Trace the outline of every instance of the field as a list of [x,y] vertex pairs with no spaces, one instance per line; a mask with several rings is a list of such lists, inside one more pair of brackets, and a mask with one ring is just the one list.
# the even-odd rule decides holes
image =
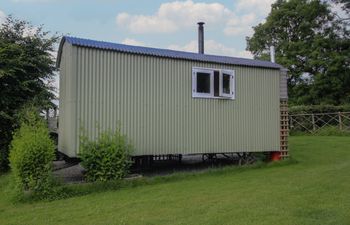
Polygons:
[[249,168],[239,169],[231,167],[197,174],[183,174],[175,175],[168,179],[154,183],[122,188],[118,190],[93,193],[83,196],[48,202],[19,203],[13,204],[9,202],[7,194],[9,175],[0,176],[0,224],[105,224],[182,224],[186,225],[197,224],[260,224],[297,225],[304,224],[308,225],[331,224],[341,225],[350,224],[350,137],[301,137],[290,137],[291,156],[298,162],[292,163],[263,166],[259,168]]

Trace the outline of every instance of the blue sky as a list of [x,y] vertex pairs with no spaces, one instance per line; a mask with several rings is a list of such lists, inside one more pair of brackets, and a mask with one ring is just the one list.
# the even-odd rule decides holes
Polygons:
[[252,34],[252,27],[262,21],[268,14],[272,0],[232,0],[202,1],[186,0],[182,1],[140,0],[84,0],[0,0],[0,18],[12,13],[15,17],[27,20],[32,22],[34,26],[44,24],[45,29],[74,36],[121,43],[166,48],[197,52],[197,21],[205,21],[205,53],[245,57],[252,57],[249,53],[245,51],[246,45],[245,37]]

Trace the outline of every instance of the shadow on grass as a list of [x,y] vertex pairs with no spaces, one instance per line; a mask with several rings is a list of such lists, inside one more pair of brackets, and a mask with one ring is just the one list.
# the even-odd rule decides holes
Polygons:
[[286,160],[266,163],[267,162],[258,162],[252,165],[236,166],[228,166],[217,168],[209,168],[201,171],[181,172],[176,172],[170,175],[149,177],[143,177],[132,179],[127,179],[103,182],[84,183],[72,184],[65,184],[55,181],[54,187],[51,193],[45,196],[36,196],[28,193],[16,198],[15,202],[20,203],[30,203],[40,201],[51,201],[83,196],[88,194],[119,190],[125,188],[133,188],[142,186],[173,182],[205,176],[215,176],[224,175],[230,173],[239,173],[251,170],[258,169],[281,167],[296,164],[299,162],[293,158],[290,158]]

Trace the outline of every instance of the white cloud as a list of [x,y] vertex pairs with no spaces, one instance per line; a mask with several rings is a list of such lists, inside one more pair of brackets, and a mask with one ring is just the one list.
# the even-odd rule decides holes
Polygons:
[[336,16],[337,14],[339,18],[348,18],[348,16],[345,10],[342,9],[343,4],[336,4],[332,2],[330,3],[332,12],[336,14]]
[[185,1],[175,1],[161,4],[157,12],[152,15],[131,15],[124,12],[117,15],[116,20],[118,25],[126,28],[135,33],[169,33],[174,32],[182,28],[191,27],[199,21],[204,21],[209,24],[215,24],[223,21],[227,18],[232,16],[232,12],[223,5],[219,3],[195,3],[191,0]]
[[[242,38],[252,35],[253,31],[252,27],[263,21],[271,9],[271,4],[276,0],[237,0],[236,4],[232,4],[234,8],[230,9],[221,3],[215,2],[208,3],[202,2],[194,2],[194,0],[188,0],[180,1],[177,0],[160,4],[159,8],[154,13],[148,14],[132,14],[125,12],[119,13],[116,17],[116,22],[120,28],[122,27],[133,33],[141,34],[146,33],[175,33],[185,32],[184,30],[190,28],[195,29],[197,22],[204,21],[208,27],[217,27],[222,30],[223,34],[227,36]],[[213,40],[205,40],[205,52],[211,54],[233,56],[248,58],[254,58],[250,52],[229,47]],[[180,50],[184,51],[197,52],[197,41],[191,41],[184,45],[173,44],[167,47],[170,49]],[[131,39],[125,39],[123,43],[134,45],[144,45],[144,43]]]
[[236,11],[251,12],[255,12],[260,16],[267,16],[271,9],[271,4],[272,4],[276,1],[274,0],[239,0],[236,6]]
[[176,1],[164,3],[161,4],[156,12],[150,15],[144,15],[130,14],[123,12],[117,15],[116,20],[117,24],[121,27],[127,28],[131,32],[140,34],[143,33],[172,33],[185,28],[192,27],[199,21],[204,21],[210,26],[225,25],[224,34],[231,36],[247,36],[252,34],[252,27],[263,20],[267,15],[274,0],[239,0],[235,6],[235,10],[231,10],[220,3],[212,3],[194,2],[190,0],[184,1]]
[[165,33],[172,32],[176,30],[177,30],[177,25],[171,21],[167,19],[160,19],[159,17],[155,16],[134,15],[130,15],[126,13],[122,13],[117,16],[116,20],[118,25],[127,27],[131,32],[136,33],[162,32]]
[[143,42],[135,40],[136,39],[126,38],[122,41],[122,44],[130,45],[139,46],[145,46],[145,44]]
[[0,10],[0,25],[5,21],[6,15],[3,11]]
[[239,17],[236,17],[238,16],[233,17],[227,21],[226,26],[224,30],[224,33],[227,35],[233,36],[240,35],[248,35],[252,34],[253,31],[252,26],[256,25],[257,17],[254,13],[250,13],[248,14],[243,15]]
[[271,10],[271,6],[276,0],[238,0],[235,10],[235,15],[227,21],[226,26],[224,29],[224,33],[229,36],[238,36],[236,35],[248,36],[252,35],[253,31],[252,27],[259,23],[264,22],[264,20],[268,15]]
[[[252,56],[250,52],[246,51],[239,51],[233,48],[229,47],[226,46],[220,43],[213,40],[209,40],[205,41],[205,45],[204,49],[206,54],[222,55],[247,58],[252,58]],[[194,40],[182,46],[174,44],[167,47],[169,49],[192,52],[198,52],[198,42]]]

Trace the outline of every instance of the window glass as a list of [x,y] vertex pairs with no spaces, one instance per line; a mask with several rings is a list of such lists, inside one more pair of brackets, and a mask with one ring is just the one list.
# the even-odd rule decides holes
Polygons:
[[197,84],[196,91],[199,93],[210,93],[210,73],[197,72]]
[[214,71],[214,95],[215,97],[219,97],[220,95],[220,87],[219,89],[220,83],[220,71]]
[[222,92],[225,94],[230,94],[230,81],[231,75],[227,74],[223,74],[222,85]]

